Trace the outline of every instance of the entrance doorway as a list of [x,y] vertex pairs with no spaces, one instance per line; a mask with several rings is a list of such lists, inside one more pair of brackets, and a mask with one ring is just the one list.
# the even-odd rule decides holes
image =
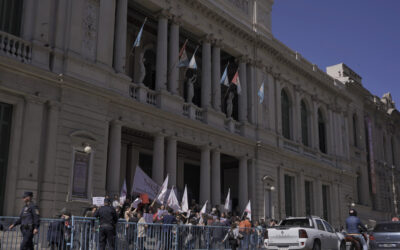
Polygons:
[[10,136],[11,127],[12,113],[12,105],[4,103],[0,103],[0,215],[4,214],[3,213],[3,209],[5,193],[6,181],[8,161],[9,148]]
[[222,198],[224,202],[229,188],[230,190],[230,196],[232,204],[231,205],[231,211],[235,213],[240,211],[237,211],[238,207],[239,189],[238,183],[239,179],[239,170],[238,172],[239,161],[235,158],[229,155],[221,154],[221,191],[223,194]]

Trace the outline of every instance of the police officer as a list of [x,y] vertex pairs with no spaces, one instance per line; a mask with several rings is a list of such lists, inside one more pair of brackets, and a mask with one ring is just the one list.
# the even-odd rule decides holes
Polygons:
[[18,220],[14,224],[10,225],[9,229],[11,230],[13,228],[17,225],[21,225],[20,228],[22,233],[23,239],[20,246],[21,250],[34,250],[33,243],[33,239],[34,235],[38,233],[39,228],[40,224],[40,219],[38,207],[32,202],[33,194],[34,193],[26,191],[23,196],[23,200],[26,205],[23,207]]
[[112,205],[112,199],[108,198],[104,200],[104,206],[103,206],[98,210],[94,213],[94,217],[99,218],[100,220],[100,229],[99,236],[100,250],[104,250],[106,247],[107,242],[112,249],[114,249],[114,240],[116,233],[116,225],[118,221],[118,217],[116,212],[114,208],[110,205]]

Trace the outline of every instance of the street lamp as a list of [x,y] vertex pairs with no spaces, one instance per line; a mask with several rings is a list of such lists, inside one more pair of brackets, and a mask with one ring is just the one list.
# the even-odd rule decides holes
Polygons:
[[348,208],[350,211],[350,209],[355,207],[356,205],[353,199],[350,195],[347,194],[345,197],[347,201]]
[[274,208],[272,204],[272,192],[276,189],[274,188],[276,187],[271,184],[275,181],[274,180],[271,176],[267,175],[266,175],[262,177],[263,186],[264,198],[264,219],[268,218],[266,217],[272,217],[270,218],[275,219],[274,212]]

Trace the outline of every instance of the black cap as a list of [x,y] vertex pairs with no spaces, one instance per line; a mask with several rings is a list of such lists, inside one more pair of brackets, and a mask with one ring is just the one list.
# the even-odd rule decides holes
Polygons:
[[23,195],[23,198],[28,197],[33,197],[33,192],[27,191],[25,191]]

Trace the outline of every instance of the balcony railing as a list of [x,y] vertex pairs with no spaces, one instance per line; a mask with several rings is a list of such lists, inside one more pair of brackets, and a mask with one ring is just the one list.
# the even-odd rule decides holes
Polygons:
[[29,62],[31,61],[32,53],[31,44],[18,37],[2,31],[0,31],[0,54],[14,58],[21,61],[22,62]]

